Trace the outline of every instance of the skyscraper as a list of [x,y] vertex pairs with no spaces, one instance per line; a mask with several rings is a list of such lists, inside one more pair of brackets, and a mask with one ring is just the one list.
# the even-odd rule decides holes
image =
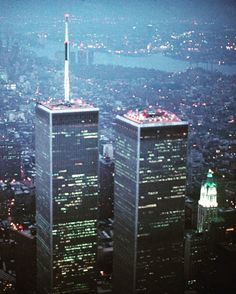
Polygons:
[[9,138],[7,134],[5,135],[1,135],[0,133],[0,179],[2,180],[6,180],[10,181],[13,179],[19,180],[21,176],[21,172],[20,167],[21,167],[20,152],[20,148],[19,143],[15,142],[15,138]]
[[211,263],[210,261],[212,256],[211,251],[209,247],[209,235],[204,232],[200,232],[193,230],[187,233],[185,237],[184,265],[185,281],[186,290],[194,290],[201,289],[202,285],[201,284],[201,275],[207,267],[209,272]]
[[212,221],[216,219],[218,210],[217,195],[216,183],[213,180],[213,176],[211,171],[209,170],[208,172],[206,181],[204,181],[201,187],[200,196],[200,198],[198,202],[198,220],[197,227],[199,232],[205,231],[208,230],[210,225]]
[[150,109],[142,111],[131,111],[123,116],[118,116],[116,123],[115,174],[114,217],[114,253],[113,276],[113,293],[183,293],[183,241],[184,219],[184,205],[186,174],[186,160],[188,125],[172,113],[158,109]]
[[114,191],[114,162],[109,158],[111,157],[101,157],[99,160],[99,182],[100,186],[99,205],[99,219],[113,218],[113,213]]
[[69,14],[65,14],[65,54],[64,101],[38,103],[36,107],[36,126],[35,130],[36,162],[36,211],[37,233],[37,267],[38,275],[37,279],[38,293],[42,294],[85,293],[96,293],[96,273],[95,269],[97,246],[97,233],[98,169],[98,109],[79,99],[70,101],[69,64],[69,39],[68,26]]
[[36,183],[37,200],[36,201],[37,245],[38,289],[40,294],[45,293],[71,293],[96,293],[96,287],[95,279],[96,245],[97,236],[96,227],[97,219],[98,171],[98,109],[86,104],[80,100],[58,103],[41,103],[36,106],[36,168],[37,172]]

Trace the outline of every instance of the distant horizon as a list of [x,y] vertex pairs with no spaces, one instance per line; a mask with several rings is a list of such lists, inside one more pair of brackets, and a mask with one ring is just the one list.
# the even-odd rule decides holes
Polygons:
[[[232,0],[220,1],[222,0],[202,0],[198,1],[194,0],[179,0],[175,1],[167,0],[163,1],[159,0],[149,0],[145,1],[139,0],[133,0],[129,1],[121,0],[116,1],[104,0],[97,1],[95,0],[73,0],[69,1],[61,0],[54,0],[53,2],[48,0],[35,1],[29,0],[12,0],[14,1],[1,0],[0,8],[1,8],[0,16],[9,16],[19,15],[32,17],[38,14],[43,18],[51,15],[62,14],[66,12],[78,15],[87,15],[99,17],[107,16],[111,16],[113,17],[121,15],[127,16],[131,18],[139,17],[154,19],[177,18],[181,18],[185,17],[213,21],[217,23],[223,21],[226,23],[231,22],[235,23],[236,19],[236,2]],[[129,14],[131,10],[133,14]]]

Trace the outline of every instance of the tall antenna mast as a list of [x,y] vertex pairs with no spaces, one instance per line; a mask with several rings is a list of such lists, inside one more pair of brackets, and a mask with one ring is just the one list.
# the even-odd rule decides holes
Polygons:
[[65,47],[65,57],[64,74],[64,96],[65,102],[69,102],[70,98],[70,91],[69,74],[69,43],[68,26],[69,14],[67,13],[64,15],[65,19],[65,43],[64,41]]

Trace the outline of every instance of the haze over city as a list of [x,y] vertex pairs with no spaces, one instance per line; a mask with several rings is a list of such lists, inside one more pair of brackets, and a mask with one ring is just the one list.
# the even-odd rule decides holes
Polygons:
[[117,294],[140,293],[171,294],[186,293],[235,293],[236,227],[236,2],[232,0],[180,0],[176,1],[142,0],[99,0],[12,1],[0,0],[0,293],[18,294],[71,293],[112,293]]

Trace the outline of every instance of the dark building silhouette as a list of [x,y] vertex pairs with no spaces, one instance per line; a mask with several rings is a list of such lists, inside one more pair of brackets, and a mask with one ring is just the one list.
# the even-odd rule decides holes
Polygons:
[[185,286],[187,290],[196,290],[201,288],[200,278],[200,271],[208,265],[210,260],[208,244],[209,240],[208,241],[209,236],[204,232],[191,231],[186,234],[185,241],[185,245],[184,266],[185,282]]
[[207,180],[203,182],[201,189],[198,211],[198,217],[197,221],[198,225],[198,230],[194,231],[190,231],[186,234],[185,241],[185,275],[186,289],[192,291],[197,291],[197,293],[235,293],[236,289],[235,282],[236,271],[235,267],[236,249],[236,210],[231,207],[227,209],[223,208],[218,208],[216,183],[214,182],[212,173],[208,172]]
[[77,55],[78,64],[79,66],[83,66],[87,65],[87,53],[85,49],[79,49]]
[[16,180],[20,179],[21,174],[20,167],[21,162],[20,159],[20,150],[19,146],[14,140],[9,138],[5,135],[6,136],[0,136],[0,179],[3,180],[9,180],[16,179]]
[[197,225],[197,216],[198,208],[197,201],[191,198],[186,198],[185,203],[185,229],[188,230],[192,229],[196,229]]
[[209,254],[211,258],[211,262],[210,266],[206,265],[203,269],[201,273],[200,280],[205,293],[227,293],[231,294],[235,293],[236,289],[235,279],[236,273],[235,263],[236,257],[236,210],[229,209],[231,210],[219,209],[219,216],[218,220],[213,222],[210,228],[209,233]]
[[87,53],[87,65],[89,66],[93,65],[94,61],[94,51],[93,50],[89,50],[88,48]]
[[94,61],[94,51],[92,49],[80,48],[78,50],[77,57],[78,65],[81,66],[89,66],[93,65]]
[[15,294],[15,285],[16,281],[15,272],[15,245],[13,241],[11,240],[9,231],[8,222],[6,221],[1,221],[0,219],[0,227],[1,225],[0,234],[0,293],[4,293]]
[[36,238],[35,231],[25,230],[23,231],[12,231],[12,237],[15,242],[15,253],[16,275],[16,294],[36,294]]
[[114,188],[114,162],[109,158],[111,157],[101,157],[99,161],[99,181],[100,185],[99,206],[99,219],[112,218],[113,218],[113,214]]

